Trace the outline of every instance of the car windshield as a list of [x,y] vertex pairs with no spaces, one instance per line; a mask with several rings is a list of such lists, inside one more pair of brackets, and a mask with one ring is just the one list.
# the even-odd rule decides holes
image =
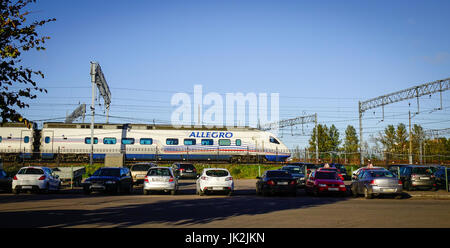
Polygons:
[[206,173],[207,176],[216,177],[224,177],[229,175],[228,171],[222,170],[207,170]]
[[117,169],[113,168],[103,168],[94,172],[93,176],[104,176],[109,177],[107,176],[114,177],[119,177],[120,175],[120,170],[118,167]]
[[394,178],[395,176],[389,171],[369,171],[370,176],[374,178],[381,177]]
[[39,175],[44,174],[44,171],[42,169],[36,168],[23,168],[25,169],[21,169],[18,173],[18,174],[23,175],[23,174],[32,175]]
[[289,172],[280,170],[281,171],[268,171],[267,174],[268,177],[291,177],[290,173]]
[[317,178],[315,179],[329,179],[333,180],[337,179],[337,177],[336,173],[326,172],[317,172],[315,177]]
[[301,169],[301,167],[283,167],[282,170],[284,170],[294,174],[299,174],[303,172]]
[[137,164],[133,166],[132,165],[131,171],[148,171],[151,167],[150,165],[146,164]]
[[180,164],[180,168],[193,170],[194,168],[195,167],[191,164]]
[[433,170],[429,167],[416,167],[412,168],[412,173],[415,174],[432,174],[433,172]]
[[147,174],[147,176],[171,176],[170,170],[165,168],[156,168],[154,169],[150,169]]

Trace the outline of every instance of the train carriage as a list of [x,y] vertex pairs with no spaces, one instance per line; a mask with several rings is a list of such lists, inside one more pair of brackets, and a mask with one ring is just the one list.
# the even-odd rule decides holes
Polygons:
[[[123,153],[127,160],[182,160],[213,161],[218,160],[234,162],[245,161],[285,161],[290,155],[288,148],[271,133],[251,128],[222,128],[218,129],[196,128],[175,128],[171,126],[163,125],[129,124],[94,124],[94,159],[104,159],[106,154]],[[43,159],[49,159],[61,156],[70,159],[84,160],[88,158],[91,151],[91,135],[90,124],[44,123],[40,143],[40,151]]]
[[4,123],[0,125],[0,153],[2,154],[2,158],[6,161],[13,161],[19,159],[30,159],[33,157],[35,138],[35,125],[32,129],[27,128],[25,124],[21,123]]

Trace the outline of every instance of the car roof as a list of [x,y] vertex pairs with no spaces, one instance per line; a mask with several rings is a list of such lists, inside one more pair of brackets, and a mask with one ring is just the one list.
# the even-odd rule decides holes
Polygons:
[[21,169],[29,168],[33,168],[42,169],[46,168],[50,169],[48,167],[36,166],[24,166],[26,167],[21,167]]
[[204,168],[204,171],[211,170],[224,170],[228,171],[228,169],[224,168]]

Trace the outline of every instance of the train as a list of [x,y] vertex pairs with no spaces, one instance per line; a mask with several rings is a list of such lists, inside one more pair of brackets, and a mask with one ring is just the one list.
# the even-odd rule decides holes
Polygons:
[[[254,128],[244,127],[236,127],[210,128],[206,127],[176,128],[170,125],[124,124],[98,123],[94,125],[93,160],[104,160],[108,154],[122,154],[126,160],[154,161],[217,161],[240,162],[284,162],[292,155],[286,145],[272,133]],[[35,125],[30,130],[23,123],[5,123],[0,125],[0,153],[4,160],[21,159],[35,159],[46,160],[59,159],[69,161],[89,161],[91,153],[91,126],[87,123],[71,123],[45,122],[40,130]]]

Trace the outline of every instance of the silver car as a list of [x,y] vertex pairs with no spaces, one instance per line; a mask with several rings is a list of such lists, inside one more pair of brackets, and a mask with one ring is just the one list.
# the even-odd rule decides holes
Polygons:
[[178,178],[173,174],[172,168],[168,167],[153,167],[148,170],[147,174],[144,179],[144,183],[143,192],[145,196],[155,191],[160,191],[169,192],[173,195],[177,194],[178,188]]
[[351,188],[354,197],[356,197],[360,194],[364,194],[365,198],[368,199],[384,194],[395,195],[398,199],[402,197],[402,183],[395,175],[390,172],[386,170],[373,170],[365,170],[360,173],[357,178],[352,181]]

